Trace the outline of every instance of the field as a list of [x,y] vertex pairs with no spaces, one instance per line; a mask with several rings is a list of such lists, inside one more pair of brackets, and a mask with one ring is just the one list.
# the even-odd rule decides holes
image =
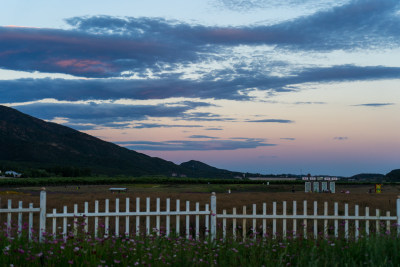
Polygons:
[[[297,239],[250,239],[233,241],[228,238],[229,243],[218,238],[215,243],[207,239],[187,240],[181,237],[157,238],[153,235],[149,237],[133,235],[122,239],[113,237],[94,239],[90,237],[70,235],[67,240],[49,238],[45,244],[31,243],[16,238],[10,241],[4,225],[0,231],[0,261],[7,266],[31,266],[35,265],[60,266],[161,266],[169,265],[176,266],[341,266],[398,266],[400,262],[400,240],[396,237],[395,232],[374,234],[369,238],[360,238],[357,242],[353,240],[324,238],[321,233],[316,241],[309,239],[305,240],[299,235]],[[303,185],[229,184],[186,184],[182,185],[154,184],[53,186],[46,187],[48,212],[54,208],[60,212],[65,204],[69,211],[73,211],[73,204],[79,204],[79,210],[82,211],[84,201],[89,202],[89,209],[93,210],[95,200],[100,200],[100,210],[104,210],[104,199],[110,199],[110,210],[113,211],[115,198],[120,198],[120,211],[124,210],[125,197],[129,197],[133,203],[137,197],[141,197],[141,211],[145,209],[145,198],[150,196],[153,211],[156,197],[161,199],[161,210],[165,210],[165,198],[171,198],[171,209],[175,210],[175,199],[181,199],[181,210],[185,210],[185,201],[189,199],[193,211],[195,202],[199,202],[202,210],[205,204],[210,202],[211,192],[216,192],[218,214],[224,209],[231,211],[235,206],[241,214],[243,204],[247,207],[248,213],[252,213],[252,203],[257,204],[257,213],[261,213],[262,202],[266,202],[270,214],[273,200],[278,202],[278,215],[281,211],[280,202],[287,201],[289,214],[291,214],[291,201],[296,200],[298,204],[297,212],[302,213],[303,199],[308,201],[308,214],[312,213],[313,201],[317,201],[320,214],[325,200],[329,203],[330,213],[334,202],[338,202],[341,211],[344,203],[350,204],[349,211],[352,215],[355,204],[359,204],[361,215],[365,206],[370,206],[371,214],[375,214],[374,209],[381,209],[381,215],[388,211],[395,215],[397,195],[400,191],[400,185],[385,185],[381,194],[368,193],[372,185],[336,185],[337,194],[319,193],[304,193]],[[31,201],[38,207],[41,187],[4,187],[0,189],[1,207],[6,208],[6,199],[13,199],[13,206],[17,206],[17,201],[23,200],[25,206]],[[109,193],[109,187],[128,187],[128,193]]]
[[[99,200],[100,204],[107,198],[112,203],[115,198],[119,198],[121,202],[128,196],[133,202],[137,197],[141,197],[143,206],[145,197],[150,197],[153,204],[156,198],[161,198],[161,207],[165,208],[165,199],[170,198],[173,204],[175,199],[180,199],[182,207],[188,199],[192,203],[199,202],[201,207],[210,202],[211,192],[216,192],[218,213],[224,209],[230,210],[234,207],[240,208],[245,204],[250,210],[251,204],[256,204],[260,209],[264,201],[268,205],[274,201],[278,202],[287,201],[290,208],[292,200],[298,201],[298,207],[305,200],[309,201],[308,205],[311,213],[311,201],[317,201],[321,208],[325,200],[330,203],[337,202],[341,205],[348,202],[351,213],[355,204],[359,205],[361,210],[365,207],[370,207],[371,213],[375,208],[395,214],[397,197],[400,193],[400,185],[384,185],[381,194],[369,193],[373,186],[369,185],[336,185],[336,194],[320,193],[305,193],[303,184],[288,185],[276,184],[272,185],[260,184],[182,184],[121,184],[119,185],[104,185],[56,186],[46,187],[48,208],[61,210],[62,206],[66,205],[72,208],[72,204],[78,204],[82,206],[85,201],[89,202],[89,206],[93,206],[94,200]],[[31,202],[39,206],[39,195],[41,187],[4,187],[0,189],[1,207],[6,207],[6,199],[23,200],[25,204]],[[112,187],[124,187],[129,190],[125,193],[111,193],[108,189]],[[232,194],[227,194],[230,188]],[[347,191],[351,193],[341,193]]]

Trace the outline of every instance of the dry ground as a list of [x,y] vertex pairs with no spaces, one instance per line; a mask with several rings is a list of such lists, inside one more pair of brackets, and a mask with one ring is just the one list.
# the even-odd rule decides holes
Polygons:
[[[304,193],[304,185],[218,185],[214,184],[204,185],[164,185],[143,184],[139,185],[110,185],[61,186],[47,187],[47,213],[56,208],[58,213],[62,212],[63,206],[67,206],[69,214],[73,212],[74,204],[78,204],[78,212],[83,212],[85,201],[89,202],[89,211],[94,211],[95,200],[99,201],[99,212],[105,211],[105,199],[109,199],[111,212],[115,211],[115,201],[118,197],[120,204],[120,212],[125,211],[125,198],[130,197],[130,211],[136,210],[136,198],[140,198],[140,210],[145,211],[146,197],[151,198],[151,210],[155,211],[156,197],[161,199],[161,212],[166,210],[165,199],[170,198],[171,202],[171,211],[176,210],[176,200],[180,198],[180,210],[186,210],[186,201],[190,201],[190,210],[194,210],[196,201],[200,203],[200,210],[204,210],[205,203],[210,203],[211,192],[216,192],[217,200],[217,212],[222,213],[222,209],[226,209],[228,214],[232,212],[232,208],[236,207],[238,215],[242,213],[244,205],[247,209],[247,214],[253,213],[253,204],[256,204],[257,214],[262,214],[263,203],[267,203],[267,214],[272,214],[272,202],[277,202],[277,214],[282,214],[282,202],[287,201],[287,214],[293,214],[293,201],[297,201],[297,214],[303,214],[303,201],[307,199],[307,214],[313,214],[314,201],[318,202],[318,214],[323,214],[324,201],[328,202],[329,214],[333,214],[334,201],[339,203],[339,215],[344,215],[344,203],[349,203],[349,214],[353,216],[356,203],[360,208],[360,215],[365,215],[365,207],[370,207],[370,215],[375,215],[375,209],[381,209],[381,215],[386,215],[386,211],[390,211],[391,215],[396,215],[396,200],[400,192],[400,186],[389,185],[384,186],[381,194],[369,193],[372,186],[364,185],[337,185],[335,194],[323,193]],[[41,187],[23,187],[19,188],[0,188],[0,208],[7,208],[7,199],[12,199],[14,208],[18,207],[18,201],[23,201],[23,206],[27,207],[29,203],[33,203],[36,208],[39,204]],[[128,187],[128,193],[109,193],[109,187]],[[186,225],[185,216],[180,216],[181,226],[179,231],[183,233]],[[120,233],[125,232],[125,218],[121,217],[119,229]],[[145,231],[146,218],[142,216],[140,220],[141,233]],[[130,218],[130,232],[135,232],[135,219]],[[175,231],[176,218],[171,215],[171,230]],[[268,219],[267,234],[272,234],[272,222]],[[61,231],[62,219],[58,218],[56,223],[57,231]],[[89,218],[89,231],[93,232],[94,218]],[[111,233],[115,228],[115,218],[111,218],[110,223]],[[200,235],[204,235],[204,217],[199,220],[202,228]],[[282,220],[278,220],[277,231],[282,232]],[[246,231],[251,231],[251,220],[247,220]],[[312,221],[308,225],[308,233],[313,234]],[[193,230],[195,218],[191,215],[190,224]],[[0,215],[0,222],[5,222],[7,215]],[[151,228],[156,228],[154,218],[151,218]],[[228,221],[227,230],[232,232],[232,224]],[[161,229],[165,224],[165,218],[161,216]],[[48,230],[53,226],[50,218],[48,222]],[[288,221],[287,229],[292,229],[292,222]],[[68,221],[69,227],[73,226],[72,217]],[[12,222],[17,220],[17,214],[13,214]],[[243,220],[238,220],[238,225],[244,226]],[[34,220],[36,225],[39,216],[35,215]],[[322,220],[317,228],[322,229]],[[100,223],[104,222],[104,217],[100,217]],[[341,193],[349,190],[349,194]],[[260,219],[256,227],[260,227]],[[375,224],[371,222],[372,230]],[[227,193],[230,188],[232,193]]]
[[[304,185],[298,185],[246,185],[163,185],[143,184],[139,185],[94,185],[74,186],[46,187],[48,209],[56,208],[60,212],[65,204],[69,210],[73,210],[73,204],[78,204],[81,211],[86,200],[91,210],[94,206],[94,200],[100,200],[100,210],[104,205],[104,199],[110,199],[110,208],[113,212],[115,198],[120,198],[120,210],[125,210],[125,197],[131,198],[131,209],[135,207],[136,198],[141,198],[142,211],[145,207],[145,199],[150,196],[153,210],[156,198],[161,198],[161,210],[165,209],[165,198],[171,198],[171,209],[175,209],[175,199],[181,199],[181,211],[185,208],[187,199],[191,202],[191,209],[194,209],[195,202],[199,202],[202,210],[206,203],[210,202],[211,192],[216,192],[218,213],[225,209],[231,211],[234,206],[240,211],[245,204],[249,213],[252,208],[252,204],[257,204],[257,210],[261,212],[263,202],[267,203],[267,210],[272,209],[272,202],[277,201],[279,213],[282,201],[287,201],[288,213],[292,210],[292,202],[297,200],[298,214],[302,210],[303,200],[308,200],[308,209],[311,214],[314,201],[318,201],[319,211],[323,209],[323,202],[328,201],[330,209],[334,202],[338,202],[341,208],[345,202],[349,204],[351,214],[356,203],[360,206],[360,213],[366,206],[370,207],[370,213],[375,214],[375,209],[380,209],[385,212],[390,211],[395,214],[397,197],[400,193],[400,185],[390,185],[384,186],[381,194],[368,193],[372,186],[368,185],[336,185],[336,194],[320,193],[304,193]],[[31,202],[38,206],[41,187],[22,187],[20,188],[0,188],[1,207],[6,208],[6,199],[13,199],[13,206],[17,206],[17,200],[23,200],[24,206]],[[128,187],[128,193],[109,193],[109,187]],[[349,190],[349,194],[341,193]],[[231,189],[231,194],[226,193]]]

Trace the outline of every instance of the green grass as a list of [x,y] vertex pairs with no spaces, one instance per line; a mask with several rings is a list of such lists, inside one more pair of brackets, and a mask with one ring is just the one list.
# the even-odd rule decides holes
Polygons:
[[349,241],[342,239],[325,239],[321,238],[317,240],[300,238],[287,240],[257,239],[258,240],[248,239],[243,242],[231,240],[217,240],[213,242],[209,240],[187,240],[181,237],[159,237],[154,234],[150,236],[115,238],[115,237],[95,239],[90,236],[81,236],[75,237],[70,234],[67,239],[47,237],[45,243],[39,243],[35,240],[29,243],[25,238],[10,238],[4,228],[0,233],[0,266],[141,266],[291,266],[400,266],[400,239],[393,235],[381,235],[361,238],[357,241]]

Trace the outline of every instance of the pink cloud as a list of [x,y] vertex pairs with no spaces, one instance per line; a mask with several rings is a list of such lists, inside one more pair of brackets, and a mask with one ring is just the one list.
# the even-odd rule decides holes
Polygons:
[[103,72],[103,73],[107,72],[112,68],[109,64],[102,62],[98,60],[90,60],[84,59],[86,60],[76,59],[67,59],[63,60],[59,60],[53,63],[57,66],[63,68],[71,69],[75,72],[79,72],[83,73],[88,72]]

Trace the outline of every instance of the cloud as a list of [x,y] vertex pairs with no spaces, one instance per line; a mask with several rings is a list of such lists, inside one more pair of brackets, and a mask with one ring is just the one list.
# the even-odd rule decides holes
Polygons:
[[193,135],[189,136],[189,138],[198,139],[219,139],[219,137],[215,137],[204,135]]
[[87,20],[95,20],[104,24],[103,32],[94,33],[90,30],[68,30],[0,27],[0,36],[2,40],[0,44],[0,56],[1,60],[0,67],[13,70],[36,71],[54,73],[65,73],[85,77],[109,77],[120,76],[122,72],[127,70],[142,73],[145,69],[164,62],[171,63],[197,59],[196,52],[203,50],[196,46],[186,45],[184,39],[170,41],[167,33],[157,37],[155,23],[159,26],[158,30],[169,25],[166,21],[155,19],[132,19],[134,24],[142,24],[152,28],[142,37],[135,35],[135,28],[123,35],[119,34],[107,34],[115,21],[119,19],[108,17],[95,17]]
[[[204,102],[196,102],[186,101],[173,106],[164,104],[152,105],[127,105],[111,103],[105,103],[97,104],[93,102],[85,104],[77,103],[36,103],[25,105],[12,106],[20,111],[39,118],[44,119],[51,120],[55,118],[60,117],[67,119],[69,124],[74,127],[85,127],[78,124],[87,123],[96,124],[96,126],[118,128],[126,128],[133,121],[142,121],[152,117],[163,117],[180,118],[186,115],[185,113],[199,106],[204,107]],[[136,128],[162,127],[162,125],[148,124],[137,124]],[[185,125],[184,127],[198,127]]]
[[139,129],[148,128],[195,128],[204,127],[201,125],[188,125],[170,124],[172,125],[167,124],[149,123],[134,123],[136,124],[130,127]]
[[188,112],[180,119],[183,119],[189,121],[237,121],[235,120],[236,119],[223,117],[220,115],[208,112]]
[[122,145],[127,148],[134,150],[144,150],[167,151],[198,151],[221,150],[230,150],[245,149],[261,147],[270,146],[276,146],[276,144],[272,144],[266,143],[264,139],[252,139],[238,140],[218,140],[196,141],[187,141],[183,140],[173,141],[158,142],[146,141],[132,141],[116,142],[116,144]]
[[296,138],[280,138],[281,140],[285,140],[292,141],[296,140]]
[[224,130],[222,128],[212,127],[211,128],[207,128],[204,130],[213,131],[219,131]]
[[266,123],[293,123],[295,122],[291,120],[281,119],[263,119],[259,120],[249,120],[245,122],[249,122]]
[[395,105],[394,103],[367,103],[365,104],[361,104],[355,105],[353,106],[358,106],[373,107],[381,107]]
[[350,139],[349,138],[345,136],[338,136],[340,137],[335,137],[333,138],[334,140],[343,141]]
[[184,80],[174,77],[168,77],[157,79],[127,80],[115,79],[100,79],[80,80],[52,79],[48,78],[38,79],[0,80],[0,93],[2,102],[7,103],[33,101],[48,98],[54,98],[58,100],[74,101],[83,100],[106,99],[115,100],[123,98],[132,99],[164,99],[173,97],[226,99],[235,100],[249,100],[253,98],[249,95],[241,93],[251,88],[268,92],[279,92],[296,91],[299,85],[317,83],[349,82],[363,80],[400,79],[400,67],[369,66],[363,67],[351,65],[337,65],[339,66],[305,68],[298,71],[294,71],[288,76],[279,77],[266,75],[260,75],[259,70],[241,73],[238,69],[236,76],[231,79],[214,80],[218,77],[218,71],[212,76],[197,80]]
[[85,131],[98,129],[98,126],[93,124],[89,125],[88,124],[72,123],[66,122],[68,123],[57,123],[74,129],[80,131]]
[[355,0],[343,5],[322,10],[310,15],[271,25],[255,25],[235,27],[209,26],[198,25],[159,18],[119,18],[107,16],[76,17],[65,20],[73,28],[68,30],[9,27],[0,27],[0,68],[13,70],[71,74],[81,77],[124,77],[126,73],[132,73],[142,77],[149,77],[148,72],[159,73],[187,64],[231,58],[232,54],[230,48],[244,45],[251,46],[275,46],[275,50],[284,49],[307,51],[330,51],[385,47],[398,47],[400,34],[399,0]]

